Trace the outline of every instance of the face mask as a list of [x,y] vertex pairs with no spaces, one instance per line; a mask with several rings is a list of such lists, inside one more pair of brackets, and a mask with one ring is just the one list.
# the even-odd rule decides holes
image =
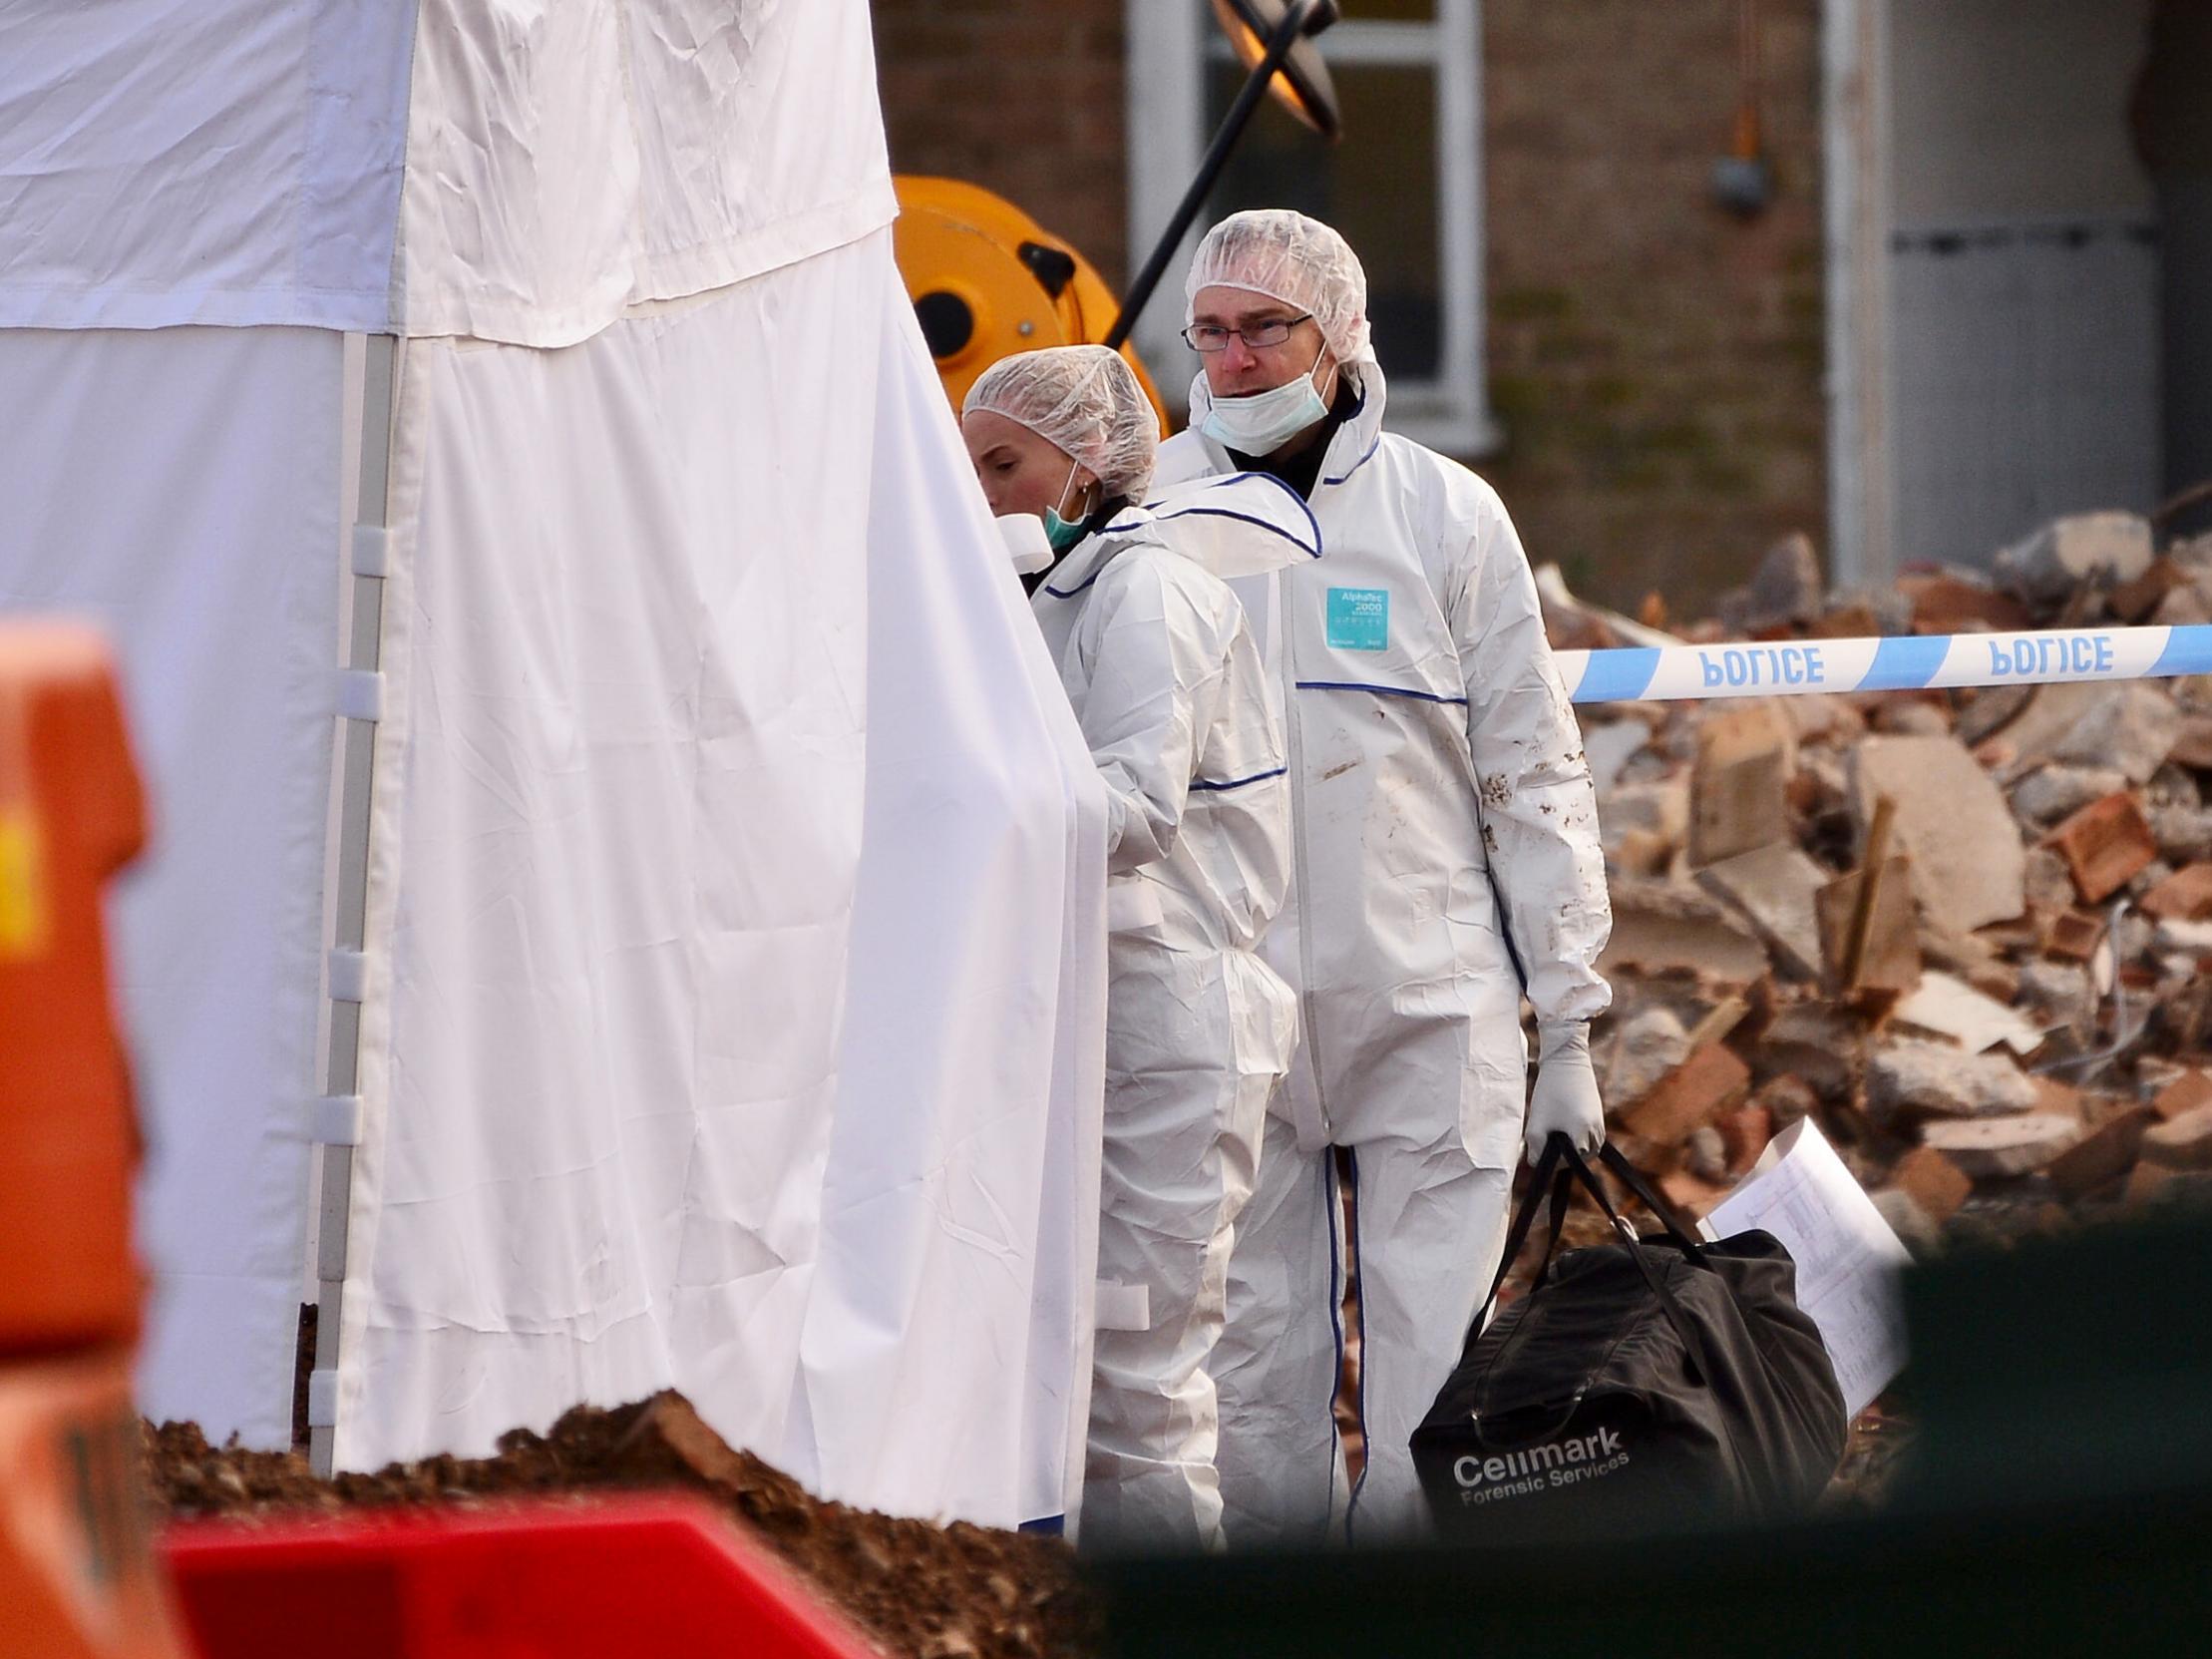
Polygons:
[[[1296,434],[1326,417],[1329,409],[1313,383],[1311,367],[1306,373],[1270,391],[1245,396],[1214,399],[1201,430],[1229,448],[1245,455],[1267,456]],[[1317,367],[1321,353],[1317,353],[1312,367]]]
[[[1062,518],[1055,504],[1044,509],[1043,522],[1047,540],[1054,553],[1063,553],[1081,539],[1084,533],[1082,518],[1072,522]],[[1065,502],[1069,488],[1073,487],[1076,474],[1080,464],[1072,465],[1067,482],[1059,499]]]
[[1051,566],[1055,550],[1049,545],[1046,529],[1035,516],[1028,514],[999,516],[996,521],[1003,541],[1017,573],[1025,576],[1037,574]]

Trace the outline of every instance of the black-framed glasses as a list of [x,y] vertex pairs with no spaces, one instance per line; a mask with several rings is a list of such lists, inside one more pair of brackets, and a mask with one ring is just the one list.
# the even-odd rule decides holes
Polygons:
[[1257,349],[1279,346],[1285,343],[1296,325],[1311,319],[1311,313],[1286,319],[1270,319],[1242,329],[1212,324],[1194,324],[1181,331],[1181,336],[1190,348],[1202,354],[1212,354],[1225,350],[1232,337],[1241,338],[1248,348]]

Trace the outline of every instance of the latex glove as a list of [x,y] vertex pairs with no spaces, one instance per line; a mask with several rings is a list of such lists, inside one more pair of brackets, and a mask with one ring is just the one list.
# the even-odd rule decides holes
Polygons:
[[1541,1028],[1537,1078],[1526,1118],[1525,1153],[1530,1165],[1539,1160],[1549,1135],[1562,1132],[1579,1151],[1594,1154],[1606,1139],[1604,1112],[1590,1051],[1588,1023],[1569,1022]]

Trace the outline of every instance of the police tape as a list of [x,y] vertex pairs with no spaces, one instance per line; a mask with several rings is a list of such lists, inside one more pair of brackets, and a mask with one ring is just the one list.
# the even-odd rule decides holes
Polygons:
[[1625,702],[2157,678],[2212,673],[2212,624],[2003,633],[1820,639],[1556,652],[1556,661],[1576,703]]

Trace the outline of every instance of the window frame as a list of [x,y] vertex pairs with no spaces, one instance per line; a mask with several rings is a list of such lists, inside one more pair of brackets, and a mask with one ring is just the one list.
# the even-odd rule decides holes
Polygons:
[[[1392,378],[1387,419],[1391,429],[1441,452],[1472,460],[1498,452],[1504,437],[1488,401],[1483,203],[1481,0],[1436,0],[1434,21],[1343,19],[1318,39],[1331,67],[1378,65],[1425,68],[1434,76],[1437,118],[1436,180],[1442,376],[1435,379]],[[1196,173],[1207,141],[1205,69],[1230,51],[1207,6],[1195,0],[1124,0],[1129,235],[1132,268],[1148,252]],[[1204,219],[1190,232],[1135,331],[1135,342],[1170,404],[1180,412],[1197,362],[1177,335],[1183,321],[1181,278],[1205,226]],[[1389,370],[1389,340],[1382,339],[1377,354]]]

